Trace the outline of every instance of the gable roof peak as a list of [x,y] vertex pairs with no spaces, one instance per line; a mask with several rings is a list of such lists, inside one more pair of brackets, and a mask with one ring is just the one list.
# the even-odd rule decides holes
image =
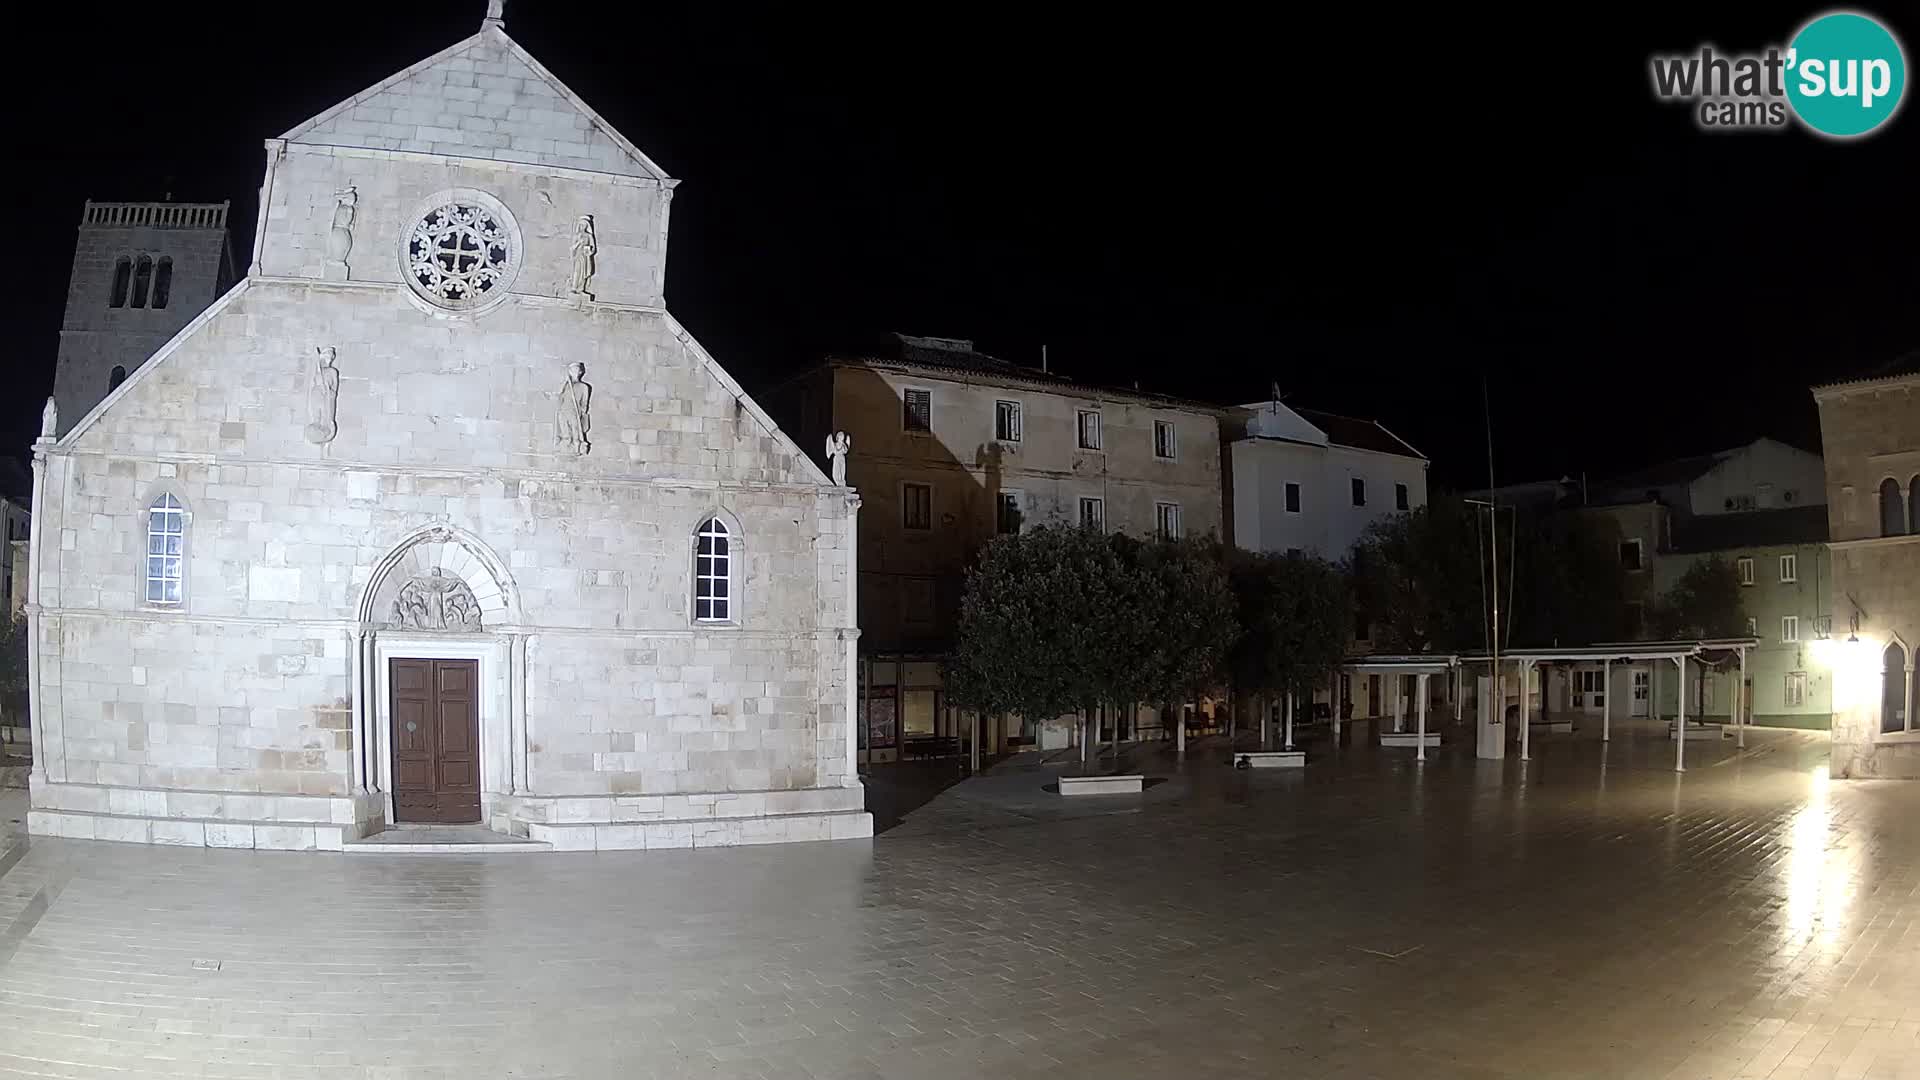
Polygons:
[[279,136],[285,142],[427,153],[527,165],[553,166],[654,180],[667,187],[676,183],[664,170],[595,111],[504,31],[503,5],[494,0],[479,31],[319,113]]

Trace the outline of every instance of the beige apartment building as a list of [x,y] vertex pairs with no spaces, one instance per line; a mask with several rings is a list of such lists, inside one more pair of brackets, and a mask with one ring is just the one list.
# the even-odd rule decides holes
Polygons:
[[[951,643],[967,567],[983,544],[998,534],[1044,524],[1085,524],[1146,537],[1220,535],[1222,527],[1219,409],[1203,404],[1140,391],[1099,386],[983,354],[968,340],[892,335],[873,350],[831,358],[773,391],[770,406],[805,447],[818,454],[833,431],[848,432],[847,484],[860,492],[858,604],[863,755],[873,761],[952,738],[966,729],[950,707],[940,686],[939,659]],[[1065,745],[1068,725],[1029,724],[987,736],[996,744],[1008,738]],[[1128,718],[1122,728],[1137,732],[1139,718]]]

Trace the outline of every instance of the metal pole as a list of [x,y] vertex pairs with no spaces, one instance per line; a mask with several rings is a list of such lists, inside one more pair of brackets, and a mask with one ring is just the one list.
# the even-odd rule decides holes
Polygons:
[[1286,697],[1286,710],[1284,716],[1284,724],[1285,750],[1292,751],[1294,747],[1295,693],[1289,690]]
[[1426,760],[1426,745],[1425,741],[1426,729],[1428,675],[1423,673],[1417,676],[1418,699],[1416,703],[1418,737],[1416,759],[1420,761]]
[[1685,706],[1686,672],[1686,656],[1675,657],[1679,672],[1679,692],[1677,698],[1677,718],[1675,731],[1676,751],[1675,772],[1684,772],[1684,746],[1686,738],[1686,710]]

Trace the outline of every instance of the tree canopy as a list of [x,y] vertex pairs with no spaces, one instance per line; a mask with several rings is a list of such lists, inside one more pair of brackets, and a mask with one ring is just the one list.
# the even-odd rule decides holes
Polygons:
[[1741,585],[1734,567],[1719,554],[1693,562],[1657,605],[1652,621],[1662,635],[1669,638],[1707,638],[1740,636],[1746,634],[1746,619]]
[[1233,600],[1219,561],[1201,541],[1146,542],[1085,528],[1041,527],[991,540],[969,572],[954,648],[947,665],[947,689],[955,702],[969,708],[1045,719],[1102,704],[1181,700],[1217,682],[1236,631]]
[[1235,600],[1239,634],[1230,651],[1228,671],[1236,690],[1249,693],[1309,690],[1319,684],[1340,659],[1351,633],[1351,606],[1347,582],[1338,567],[1319,558],[1299,554],[1273,555],[1230,550],[1226,554],[1229,580]]
[[1516,508],[1502,508],[1496,529],[1491,515],[1457,498],[1436,495],[1425,507],[1375,523],[1356,545],[1348,565],[1353,581],[1357,618],[1365,618],[1373,628],[1375,646],[1388,652],[1471,651],[1486,648],[1491,590],[1489,553],[1498,536],[1502,644],[1550,645],[1620,639],[1627,633],[1626,585],[1617,550],[1617,525],[1598,515],[1565,512],[1537,514]]

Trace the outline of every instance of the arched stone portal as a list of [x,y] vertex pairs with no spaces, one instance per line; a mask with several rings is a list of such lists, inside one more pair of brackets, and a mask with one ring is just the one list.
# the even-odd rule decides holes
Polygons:
[[[517,592],[505,564],[476,536],[451,526],[433,525],[408,533],[370,570],[357,606],[353,646],[354,783],[367,809],[360,833],[372,833],[403,816],[424,821],[411,794],[422,769],[438,778],[469,768],[475,808],[465,819],[490,820],[494,798],[525,790],[526,735],[525,708],[526,641]],[[463,688],[459,705],[472,711],[472,745],[449,748],[451,739],[436,725],[431,746],[422,751],[420,723],[441,724],[443,710],[437,703],[424,709],[408,695],[419,693],[423,674],[439,693],[441,675],[457,676]],[[411,813],[396,808],[396,798],[416,809]]]

